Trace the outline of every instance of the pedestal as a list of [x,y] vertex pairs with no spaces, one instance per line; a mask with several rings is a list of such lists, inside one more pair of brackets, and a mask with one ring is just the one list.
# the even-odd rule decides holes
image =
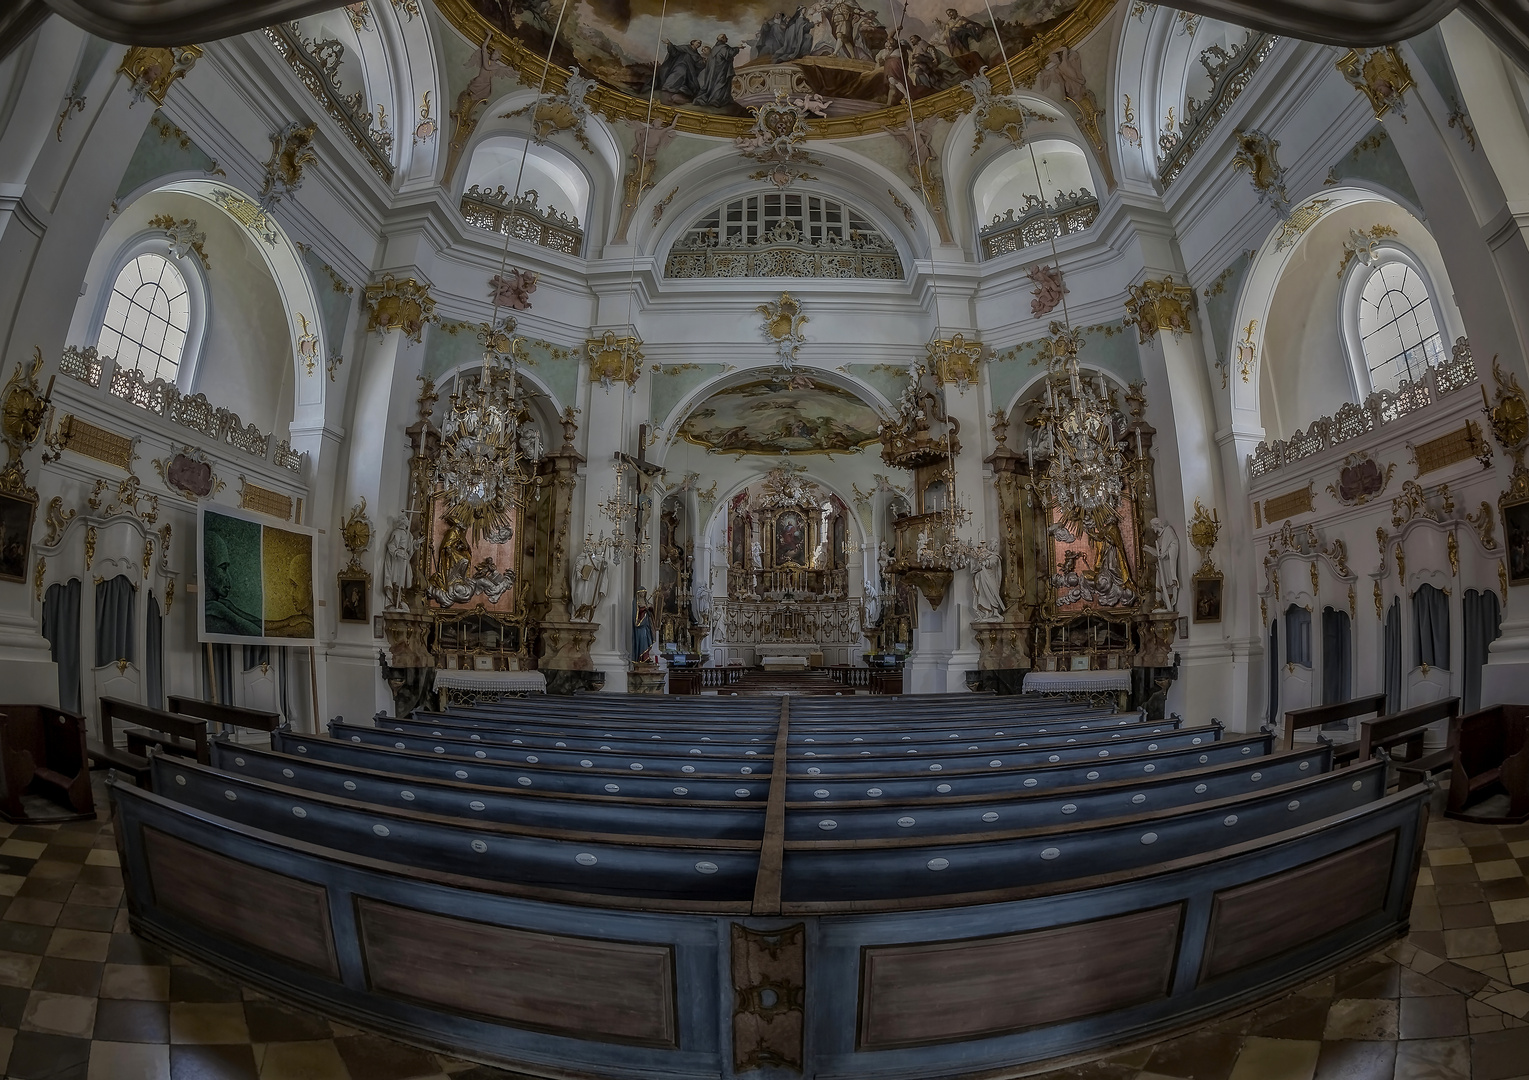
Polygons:
[[593,671],[594,667],[589,652],[601,625],[593,622],[555,621],[548,620],[541,623],[542,654],[538,662],[538,669],[544,672],[559,671]]
[[666,673],[659,665],[633,662],[627,673],[627,693],[661,695],[665,692]]
[[407,717],[417,708],[434,708],[435,661],[427,647],[432,621],[429,616],[406,611],[383,613],[385,637],[388,643],[388,657],[382,659],[383,676],[388,685],[394,701],[394,716]]
[[1027,622],[994,621],[990,622],[973,622],[972,629],[980,650],[978,671],[999,670],[1028,669],[1031,665],[1029,650],[1030,627]]

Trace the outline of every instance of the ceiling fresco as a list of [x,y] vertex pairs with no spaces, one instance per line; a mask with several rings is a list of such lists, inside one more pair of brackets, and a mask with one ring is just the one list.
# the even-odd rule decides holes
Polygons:
[[881,418],[874,409],[850,393],[833,386],[802,379],[785,387],[765,379],[718,391],[690,414],[677,433],[690,442],[723,453],[852,453],[878,441]]
[[538,85],[549,46],[555,67],[548,86],[561,87],[562,72],[575,65],[598,84],[587,100],[606,115],[644,119],[657,64],[656,118],[669,122],[677,111],[683,131],[732,136],[748,127],[749,107],[773,101],[777,89],[804,99],[818,98],[824,118],[813,125],[814,136],[872,132],[907,122],[907,92],[920,116],[971,102],[957,87],[983,68],[999,69],[1006,55],[1017,80],[1028,81],[1051,50],[1078,43],[1113,8],[1113,0],[1014,0],[994,5],[1001,45],[983,0],[821,0],[802,5],[778,0],[667,0],[582,0],[531,0],[439,0],[441,12],[476,45],[490,35],[530,85]]

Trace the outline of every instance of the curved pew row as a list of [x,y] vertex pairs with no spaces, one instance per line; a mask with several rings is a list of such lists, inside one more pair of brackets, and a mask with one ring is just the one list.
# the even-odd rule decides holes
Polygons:
[[1068,787],[1035,787],[969,795],[942,794],[935,797],[880,798],[852,801],[787,802],[784,838],[794,840],[877,838],[896,835],[926,836],[960,832],[978,834],[1124,816],[1232,797],[1326,773],[1332,768],[1332,747],[1320,744],[1267,757],[1251,757],[1177,773],[1138,775]]
[[776,733],[772,730],[760,735],[720,737],[695,731],[677,731],[660,736],[635,733],[619,724],[610,724],[593,731],[567,730],[561,726],[541,728],[518,724],[512,726],[483,722],[452,721],[433,716],[429,722],[378,715],[371,725],[379,730],[422,736],[426,735],[546,748],[597,749],[603,747],[624,752],[656,753],[675,752],[683,753],[692,748],[717,756],[735,756],[773,747]]
[[[867,756],[1011,748],[1160,734],[1178,729],[1177,722],[1140,722],[1106,727],[1087,723],[1057,725],[1032,731],[1000,729],[987,734],[948,732],[949,725],[936,736],[928,733],[917,737],[890,732],[874,736],[821,740],[812,736],[790,741],[797,757]],[[523,746],[530,750],[593,751],[622,754],[683,753],[694,756],[731,760],[755,757],[773,748],[774,738],[754,737],[743,743],[719,743],[707,738],[642,739],[606,732],[603,737],[569,735],[557,732],[531,733],[520,728],[502,729],[380,718],[372,726],[377,730],[421,737],[461,739],[495,745]]]
[[1267,997],[1405,932],[1428,805],[1423,785],[1279,834],[1143,869],[988,895],[981,904],[924,896],[911,911],[898,901],[785,907],[786,919],[739,919],[719,913],[677,914],[593,894],[555,903],[514,884],[435,873],[275,835],[110,781],[133,930],[326,1013],[410,1040],[548,1076],[701,1080],[743,1070],[732,1049],[761,1032],[753,1003],[765,987],[787,988],[770,1044],[803,1075],[890,1080],[949,1078],[1003,1070],[1159,1034]]
[[567,891],[671,902],[678,910],[693,902],[748,902],[753,896],[760,844],[756,841],[637,835],[530,827],[397,809],[228,774],[184,759],[153,755],[154,786],[189,807],[292,838],[442,873],[467,875],[508,882],[532,883],[550,893]]
[[817,800],[850,802],[888,798],[896,800],[949,795],[999,794],[1017,790],[1079,785],[1095,781],[1178,772],[1207,765],[1267,756],[1272,750],[1273,734],[1261,734],[1233,740],[1209,741],[1175,750],[1162,750],[1135,755],[1114,755],[1105,759],[1088,756],[1068,758],[1061,754],[1049,755],[1059,760],[1025,764],[1010,757],[989,759],[976,769],[960,773],[945,771],[899,776],[872,774],[857,776],[792,776],[787,779],[787,803]]
[[1028,829],[954,835],[787,841],[784,850],[782,902],[799,905],[874,900],[910,900],[918,897],[981,894],[1124,871],[1191,856],[1295,828],[1371,803],[1384,795],[1384,763],[1374,762],[1251,793],[1129,816],[1066,824],[1054,822]]
[[[527,752],[525,748],[491,742],[486,736],[420,736],[334,721],[330,725],[331,737],[339,741],[386,746],[398,749],[521,764],[532,770],[577,770],[657,774],[678,778],[686,775],[749,778],[770,771],[771,758],[760,750],[751,757],[708,761],[701,749],[677,744],[671,754],[642,753],[618,754],[613,751],[576,751],[571,748]],[[1101,734],[1098,741],[1083,737],[1055,746],[1008,750],[999,758],[963,750],[944,753],[935,761],[911,759],[906,753],[877,760],[874,765],[881,775],[901,775],[916,772],[969,771],[979,767],[1017,766],[1034,763],[1100,759],[1208,744],[1219,739],[1221,727],[1213,727],[1137,735],[1127,738]],[[858,757],[837,759],[809,757],[806,751],[800,761],[791,763],[792,775],[863,775],[868,763]]]
[[760,803],[663,800],[604,794],[576,795],[522,787],[509,789],[372,769],[354,765],[309,760],[300,756],[236,745],[220,740],[212,744],[211,763],[215,768],[241,776],[368,803],[445,816],[464,817],[531,827],[720,839],[759,839],[763,832],[764,810]]
[[[727,729],[702,730],[667,727],[662,734],[639,731],[618,722],[591,728],[576,728],[557,722],[538,723],[503,719],[465,718],[439,714],[401,718],[380,714],[373,717],[373,726],[383,729],[433,733],[466,732],[505,734],[526,738],[601,741],[617,738],[634,745],[658,742],[709,742],[724,746],[773,741],[773,728],[756,735]],[[792,741],[838,745],[863,742],[868,738],[928,742],[977,736],[1035,734],[1083,730],[1111,730],[1148,725],[1165,729],[1183,726],[1179,717],[1149,722],[1137,712],[1102,717],[1026,719],[1016,723],[990,723],[979,725],[967,719],[948,721],[932,727],[916,727],[906,724],[886,725],[848,731],[816,729],[792,733]]]
[[717,778],[683,773],[678,784],[675,778],[630,771],[595,771],[592,767],[571,772],[542,768],[539,763],[509,762],[489,759],[488,750],[477,750],[462,756],[434,753],[433,747],[422,752],[398,748],[392,740],[385,745],[336,738],[304,735],[281,730],[272,734],[272,749],[310,759],[358,764],[384,771],[497,786],[505,789],[530,788],[579,794],[620,794],[626,797],[662,799],[678,796],[710,801],[765,802],[769,788],[769,775],[757,773],[746,777]]
[[768,775],[772,764],[773,742],[731,754],[704,751],[699,747],[677,742],[658,751],[650,745],[629,753],[598,749],[552,748],[534,749],[476,734],[419,735],[345,723],[337,720],[330,723],[330,734],[335,740],[390,746],[394,748],[517,763],[541,768],[632,773],[654,772],[671,776],[694,774],[716,778]]
[[1219,737],[1221,728],[1165,729],[1156,725],[1134,725],[1130,728],[958,741],[942,740],[934,744],[888,743],[866,743],[864,748],[853,746],[799,746],[791,751],[787,765],[789,775],[851,775],[875,772],[890,776],[917,772],[969,768],[973,761],[1001,755],[999,763],[1072,759],[1079,756],[1103,758],[1204,744]]

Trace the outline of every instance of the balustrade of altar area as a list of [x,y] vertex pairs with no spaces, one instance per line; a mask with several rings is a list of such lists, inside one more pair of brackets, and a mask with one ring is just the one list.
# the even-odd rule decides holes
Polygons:
[[801,568],[758,569],[752,570],[735,567],[729,573],[730,591],[734,599],[753,598],[769,601],[778,601],[789,595],[797,599],[815,599],[821,597],[830,600],[840,600],[848,595],[848,571],[843,568],[822,570]]

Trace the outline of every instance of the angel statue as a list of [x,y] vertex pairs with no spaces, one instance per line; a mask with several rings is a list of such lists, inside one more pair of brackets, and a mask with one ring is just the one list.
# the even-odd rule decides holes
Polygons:
[[406,516],[400,516],[395,522],[385,544],[383,570],[383,591],[389,610],[406,610],[407,606],[402,599],[403,593],[413,587],[413,569],[412,562],[416,544]]
[[1155,544],[1143,545],[1143,552],[1156,558],[1158,567],[1157,580],[1157,601],[1161,610],[1176,610],[1180,584],[1178,573],[1178,563],[1180,544],[1174,528],[1160,518],[1154,517],[1149,521],[1149,527],[1155,535]]
[[1002,594],[1002,569],[1000,556],[996,548],[990,547],[984,541],[978,545],[972,565],[974,598],[976,621],[989,622],[1002,620],[1006,606]]

